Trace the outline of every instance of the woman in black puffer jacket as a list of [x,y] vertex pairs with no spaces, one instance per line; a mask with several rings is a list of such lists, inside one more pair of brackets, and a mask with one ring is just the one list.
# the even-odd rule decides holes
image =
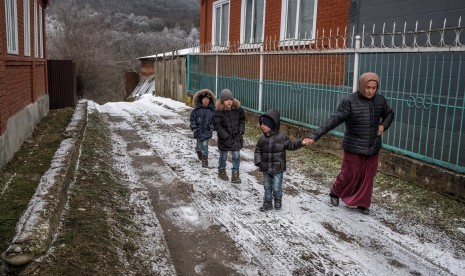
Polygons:
[[359,81],[359,88],[357,92],[353,93],[341,101],[335,113],[317,130],[304,140],[304,144],[312,144],[321,137],[342,123],[345,123],[345,133],[343,138],[342,147],[344,151],[344,155],[341,170],[331,190],[330,195],[331,203],[336,207],[339,203],[339,197],[348,207],[357,207],[362,214],[369,214],[369,208],[371,204],[374,178],[377,172],[379,152],[382,146],[382,141],[381,137],[382,133],[388,129],[394,118],[394,113],[388,104],[385,98],[377,93],[379,88],[379,78],[377,74],[368,72],[361,75]]

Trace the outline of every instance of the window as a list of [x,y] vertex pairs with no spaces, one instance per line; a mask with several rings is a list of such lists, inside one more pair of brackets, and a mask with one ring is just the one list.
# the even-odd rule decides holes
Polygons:
[[241,43],[259,43],[263,41],[263,30],[264,14],[265,0],[243,0],[242,3],[241,39]]
[[44,56],[44,52],[43,45],[44,47],[43,32],[43,23],[42,12],[42,8],[39,4],[39,15],[38,19],[39,19],[38,25],[39,31],[39,48],[40,58],[43,58]]
[[314,39],[315,37],[316,18],[317,0],[282,0],[281,33],[281,40],[295,40]]
[[213,45],[222,46],[227,46],[229,37],[229,1],[228,0],[224,1],[218,1],[213,3]]
[[23,0],[23,10],[24,34],[24,55],[26,56],[30,56],[31,54],[30,49],[31,51],[30,36],[30,1],[28,0]]
[[4,0],[5,6],[6,29],[7,52],[7,53],[12,54],[18,54],[18,30],[17,13],[17,9],[16,0]]
[[39,47],[38,28],[38,9],[37,0],[34,0],[34,56],[37,57],[39,56],[39,52],[38,45]]

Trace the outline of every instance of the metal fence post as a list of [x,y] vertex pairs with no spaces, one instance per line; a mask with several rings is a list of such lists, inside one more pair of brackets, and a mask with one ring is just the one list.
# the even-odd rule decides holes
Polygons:
[[258,107],[258,111],[262,111],[263,90],[263,84],[264,66],[264,56],[263,49],[264,51],[263,42],[260,47],[260,66],[259,71],[260,69],[259,82],[259,92]]
[[217,99],[219,95],[218,94],[218,82],[219,70],[218,66],[219,66],[218,62],[219,58],[219,55],[215,55],[215,92]]
[[187,70],[186,75],[186,94],[188,93],[190,89],[190,85],[191,79],[190,80],[191,64],[191,57],[193,57],[189,54],[187,54],[186,59],[187,57],[186,64],[186,72]]
[[355,44],[355,54],[354,59],[353,78],[353,92],[356,92],[358,89],[358,81],[359,63],[360,55],[359,51],[360,47],[360,42],[361,38],[358,34],[355,38],[356,39]]

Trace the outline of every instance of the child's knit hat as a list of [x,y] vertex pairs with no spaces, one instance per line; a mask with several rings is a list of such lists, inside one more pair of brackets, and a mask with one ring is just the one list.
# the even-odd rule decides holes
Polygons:
[[224,101],[229,99],[232,100],[234,99],[232,92],[228,89],[226,89],[226,88],[221,91],[220,100],[222,104]]
[[275,123],[272,118],[265,115],[266,116],[261,116],[260,119],[260,124],[263,124],[267,126],[271,129],[274,129],[275,125]]

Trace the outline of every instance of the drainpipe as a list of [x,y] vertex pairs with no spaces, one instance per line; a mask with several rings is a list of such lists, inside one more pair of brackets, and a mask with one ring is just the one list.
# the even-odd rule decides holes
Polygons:
[[361,38],[358,34],[355,39],[356,39],[355,46],[354,66],[353,75],[353,92],[356,92],[358,89],[358,79],[359,65],[360,53],[359,55],[360,42]]
[[264,51],[263,43],[261,43],[260,50],[260,66],[259,85],[259,97],[258,110],[261,111],[262,111],[263,90],[263,84],[264,66],[264,54],[263,49]]

